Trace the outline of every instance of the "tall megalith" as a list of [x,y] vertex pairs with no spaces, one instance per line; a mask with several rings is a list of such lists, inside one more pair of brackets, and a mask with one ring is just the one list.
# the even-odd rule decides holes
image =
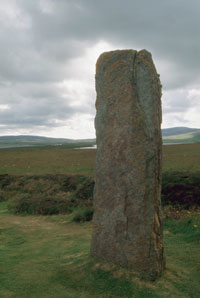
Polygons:
[[146,272],[159,277],[164,268],[163,243],[163,228],[161,216],[161,204],[160,200],[161,190],[161,152],[162,148],[161,131],[161,84],[150,53],[145,50],[140,51],[130,50],[119,50],[103,53],[99,58],[96,65],[96,89],[97,93],[95,122],[97,141],[96,180],[94,194],[94,205],[93,232],[91,246],[91,255],[141,272]]

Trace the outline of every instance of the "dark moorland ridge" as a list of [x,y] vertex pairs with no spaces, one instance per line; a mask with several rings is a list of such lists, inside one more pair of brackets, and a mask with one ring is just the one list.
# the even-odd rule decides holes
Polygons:
[[87,142],[93,142],[96,140],[94,139],[79,139],[73,140],[75,139],[59,138],[55,138],[39,136],[25,135],[20,135],[16,136],[0,136],[0,142],[3,143],[27,143],[25,142],[31,143],[29,142],[38,143],[46,143],[50,144],[50,143],[54,144],[63,143],[68,143]]

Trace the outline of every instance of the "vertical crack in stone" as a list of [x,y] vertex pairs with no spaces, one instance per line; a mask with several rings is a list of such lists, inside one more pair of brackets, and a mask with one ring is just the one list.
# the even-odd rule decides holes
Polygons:
[[127,198],[128,198],[127,194],[127,190],[125,190],[124,203],[124,215],[126,220],[125,223],[125,239],[128,239],[128,216],[127,212],[128,204]]

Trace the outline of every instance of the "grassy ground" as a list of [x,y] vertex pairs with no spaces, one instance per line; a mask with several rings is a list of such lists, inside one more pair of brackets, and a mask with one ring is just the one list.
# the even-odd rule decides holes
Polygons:
[[[200,258],[199,252],[200,226],[199,213],[195,211],[179,211],[170,207],[166,207],[166,213],[164,236],[166,261],[167,267],[163,276],[158,281],[150,281],[140,278],[131,271],[96,260],[90,259],[89,252],[92,227],[90,223],[73,223],[74,213],[49,216],[23,216],[9,214],[8,207],[10,196],[6,202],[1,197],[0,192],[0,297],[5,298],[47,297],[100,298],[118,297],[137,298],[171,297],[194,298],[200,297],[199,283],[200,269],[198,262]],[[66,177],[58,177],[57,174],[79,174],[93,177],[95,165],[95,150],[74,150],[62,148],[28,148],[26,149],[19,149],[1,150],[0,169],[0,174],[18,174],[18,180],[14,179],[11,184],[4,183],[3,190],[8,195],[15,196],[19,190],[19,185],[23,186],[23,192],[33,194],[36,190],[49,196],[58,195],[58,200],[67,195],[57,191],[60,180],[66,186]],[[195,182],[200,173],[200,144],[187,144],[189,145],[163,146],[163,171],[166,178],[173,176],[173,183],[181,185],[187,182],[193,188]],[[48,184],[44,182],[46,174],[56,175]],[[182,198],[180,187],[176,190]],[[30,177],[34,175],[45,175],[42,177]],[[80,191],[78,186],[74,191]],[[182,173],[178,177],[176,173]],[[188,193],[192,192],[190,187]]]
[[74,174],[80,174],[92,176],[94,172],[95,164],[95,158],[96,150],[92,149],[72,149],[53,147],[42,148],[20,148],[14,149],[0,150],[1,157],[0,162],[0,174],[6,174],[4,173],[20,175],[27,174],[67,174],[65,173]]
[[167,267],[165,273],[159,280],[152,282],[144,279],[140,279],[132,272],[122,268],[91,259],[89,253],[91,234],[91,223],[77,224],[72,222],[70,215],[48,216],[18,216],[10,215],[7,210],[6,202],[1,202],[0,208],[0,297],[5,298],[11,297],[15,298],[36,297],[84,298],[107,297],[134,297],[138,298],[143,297],[185,297],[195,298],[200,297],[199,281],[199,269],[198,265],[199,255],[198,239],[200,239],[198,214],[187,214],[180,220],[168,218],[165,225],[165,251],[167,262]]
[[[92,149],[72,149],[53,147],[47,148],[24,148],[0,150],[0,174],[6,174],[4,173],[21,175],[26,174],[67,174],[65,173],[74,174],[79,174],[92,176],[94,175],[96,150]],[[163,172],[169,171],[172,172],[176,171],[193,173],[200,172],[200,143],[195,144],[175,145],[163,146]]]
[[195,143],[197,144],[191,144],[173,145],[169,145],[163,146],[163,172],[171,172],[192,173],[200,173],[200,143]]

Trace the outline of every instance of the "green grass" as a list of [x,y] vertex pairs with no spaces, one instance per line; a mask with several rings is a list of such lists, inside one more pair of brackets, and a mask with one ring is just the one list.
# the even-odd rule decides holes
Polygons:
[[[167,267],[163,277],[153,282],[140,278],[131,271],[97,260],[91,259],[89,253],[92,227],[90,223],[78,224],[72,222],[72,215],[40,216],[15,216],[7,213],[5,202],[1,202],[0,208],[0,297],[24,298],[29,297],[54,297],[81,298],[134,297],[153,297],[199,297],[200,293],[199,286],[199,269],[198,265],[199,251],[198,243],[200,222],[197,214],[189,214],[184,218],[178,221],[170,218],[165,222],[165,251],[167,262]],[[199,225],[197,229],[193,226]]]

